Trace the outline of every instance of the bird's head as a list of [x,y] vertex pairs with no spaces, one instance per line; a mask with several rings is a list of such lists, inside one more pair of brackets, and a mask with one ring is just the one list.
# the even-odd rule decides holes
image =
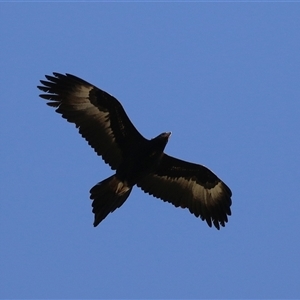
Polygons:
[[168,142],[168,140],[172,133],[170,132],[163,132],[165,133],[161,133],[158,137],[160,137],[162,139],[166,139]]
[[156,137],[151,140],[156,144],[158,148],[160,148],[161,151],[163,151],[167,143],[170,136],[171,136],[171,132],[166,132],[162,133]]

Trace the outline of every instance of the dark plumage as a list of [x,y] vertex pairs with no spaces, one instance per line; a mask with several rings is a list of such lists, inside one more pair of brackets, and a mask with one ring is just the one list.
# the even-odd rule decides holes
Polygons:
[[144,138],[137,130],[131,122],[120,103],[117,99],[93,85],[79,78],[69,74],[64,75],[53,72],[54,76],[46,76],[47,81],[41,80],[42,86],[37,87],[45,93],[39,96],[49,101],[47,105],[57,108],[56,112],[60,113],[62,117],[75,124],[81,134],[95,151],[117,173],[97,184],[90,190],[93,210],[95,215],[94,226],[98,225],[106,216],[124,203],[129,195],[134,185],[140,187],[144,192],[171,203],[177,207],[188,208],[191,213],[207,222],[210,227],[213,225],[218,229],[228,221],[227,216],[231,214],[231,190],[217,176],[204,166],[183,161],[168,155],[163,152],[171,133],[163,133],[150,140]]

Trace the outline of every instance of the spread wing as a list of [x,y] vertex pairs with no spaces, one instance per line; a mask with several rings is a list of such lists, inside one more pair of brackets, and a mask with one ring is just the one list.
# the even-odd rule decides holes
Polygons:
[[38,86],[39,89],[46,93],[39,96],[49,101],[48,105],[52,107],[57,107],[56,112],[61,114],[63,118],[76,125],[80,133],[94,150],[100,156],[110,165],[112,169],[117,169],[121,162],[124,154],[129,151],[132,144],[144,139],[131,122],[119,101],[115,98],[104,91],[89,83],[75,76],[68,74],[65,75],[57,73],[53,73],[54,76],[46,76],[47,81],[41,79],[42,86]]
[[230,210],[232,193],[227,185],[220,180],[217,176],[204,166],[183,161],[167,155],[164,153],[159,167],[156,172],[148,175],[138,182],[137,184],[143,191],[172,204],[177,207],[188,208],[191,213],[207,222],[210,227],[213,225],[219,230],[220,225],[224,227],[228,220],[227,216],[232,215]]

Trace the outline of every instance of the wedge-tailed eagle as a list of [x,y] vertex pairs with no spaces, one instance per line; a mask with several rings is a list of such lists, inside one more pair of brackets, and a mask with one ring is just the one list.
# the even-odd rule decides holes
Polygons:
[[172,204],[177,207],[188,208],[191,213],[205,221],[210,227],[213,225],[218,229],[228,221],[227,216],[231,215],[231,191],[228,186],[215,175],[212,171],[201,165],[184,161],[165,154],[164,150],[171,133],[165,132],[150,140],[143,137],[131,122],[119,101],[111,95],[91,84],[71,74],[65,74],[53,73],[54,77],[46,75],[47,81],[41,80],[42,86],[37,87],[46,94],[40,94],[41,98],[48,100],[47,104],[52,107],[68,121],[75,124],[82,136],[95,151],[112,169],[116,171],[114,175],[96,184],[90,191],[94,216],[94,226],[98,225],[109,213],[122,206],[130,194],[135,184],[145,192]]

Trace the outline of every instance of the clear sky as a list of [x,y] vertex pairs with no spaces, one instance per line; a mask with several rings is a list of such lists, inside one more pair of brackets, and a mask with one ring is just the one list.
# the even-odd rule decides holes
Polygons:
[[[300,162],[300,3],[39,3],[12,3],[0,3],[1,142],[0,263],[0,298],[300,298],[300,198],[299,194]],[[226,227],[218,231],[188,212],[154,198],[135,188],[125,204],[94,229],[88,189],[113,173],[78,134],[74,125],[66,122],[39,98],[38,81],[54,71],[74,74],[100,87],[120,100],[132,121],[145,137],[151,138],[165,131],[173,131],[166,150],[169,155],[209,166],[233,191],[232,215]]]

